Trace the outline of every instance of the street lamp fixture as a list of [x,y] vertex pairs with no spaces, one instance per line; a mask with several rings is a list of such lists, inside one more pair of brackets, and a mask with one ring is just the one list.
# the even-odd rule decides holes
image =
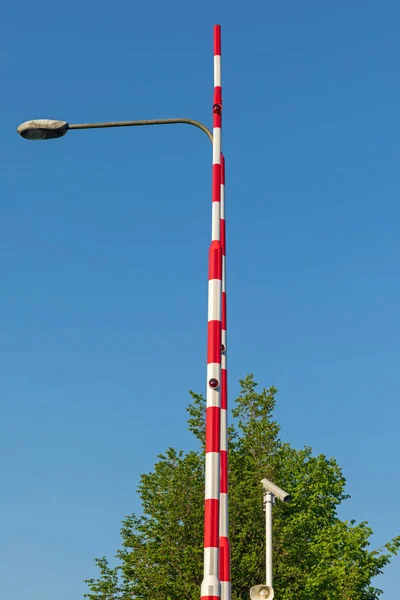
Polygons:
[[39,140],[54,139],[62,137],[70,130],[87,129],[125,127],[159,125],[187,124],[196,127],[204,132],[212,143],[213,135],[205,125],[198,121],[185,118],[174,118],[170,119],[141,120],[93,123],[71,124],[65,121],[42,119],[27,121],[17,127],[17,132],[24,138],[30,140]]
[[30,140],[36,140],[53,139],[61,137],[67,133],[69,126],[67,122],[63,121],[44,119],[33,120],[22,123],[17,129],[17,132],[24,138]]

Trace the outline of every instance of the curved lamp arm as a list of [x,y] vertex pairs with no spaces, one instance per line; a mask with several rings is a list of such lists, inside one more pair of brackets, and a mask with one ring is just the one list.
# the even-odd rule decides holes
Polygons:
[[140,126],[157,125],[180,124],[186,124],[194,126],[198,128],[204,132],[212,143],[213,139],[213,136],[210,130],[200,122],[194,120],[183,118],[174,118],[172,119],[164,119],[144,120],[97,123],[75,124],[69,124],[67,129],[87,129],[102,128],[121,127]]

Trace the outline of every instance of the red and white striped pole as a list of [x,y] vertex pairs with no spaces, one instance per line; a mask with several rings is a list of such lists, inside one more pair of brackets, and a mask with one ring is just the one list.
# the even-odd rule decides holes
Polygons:
[[220,547],[220,567],[221,600],[230,600],[231,596],[230,569],[230,547],[228,535],[228,422],[227,366],[227,315],[226,292],[226,232],[225,209],[225,159],[221,153],[221,185],[220,208],[220,234],[222,254],[222,325],[221,348],[221,425],[220,429],[221,433],[220,446],[220,526],[219,531],[220,539],[219,543]]
[[221,305],[222,293],[222,253],[220,233],[221,164],[221,115],[222,111],[221,88],[221,28],[218,24],[214,28],[214,92],[213,115],[213,155],[212,178],[212,238],[209,254],[208,322],[207,385],[206,409],[205,488],[204,526],[204,572],[201,587],[201,600],[219,600],[221,596],[221,587],[219,577],[219,518],[220,486],[220,429],[221,403],[220,399],[221,385],[221,327],[222,309]]

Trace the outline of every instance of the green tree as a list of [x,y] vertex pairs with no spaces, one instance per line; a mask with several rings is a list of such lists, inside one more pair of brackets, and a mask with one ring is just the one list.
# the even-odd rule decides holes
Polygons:
[[[347,499],[343,474],[336,461],[322,455],[314,456],[310,447],[297,450],[279,439],[279,426],[273,418],[277,390],[272,388],[259,391],[252,375],[240,382],[241,390],[232,412],[235,424],[229,428],[230,536],[232,551],[232,600],[247,600],[251,585],[265,581],[264,520],[260,480],[266,476],[290,492],[293,499],[290,504],[277,503],[274,509],[274,588],[280,600],[375,600],[383,592],[371,585],[372,578],[381,573],[400,546],[400,535],[377,550],[369,550],[372,529],[366,524],[339,520],[337,507]],[[199,451],[186,453],[170,448],[161,456],[151,472],[142,476],[138,491],[142,501],[143,512],[140,516],[130,515],[123,520],[121,532],[122,544],[117,553],[118,565],[112,569],[105,557],[96,561],[100,571],[99,578],[87,580],[89,591],[85,596],[91,600],[129,600],[133,598],[148,600],[198,600],[202,573],[203,490],[204,484],[205,399],[191,391],[192,402],[189,406],[189,428],[201,443]]]

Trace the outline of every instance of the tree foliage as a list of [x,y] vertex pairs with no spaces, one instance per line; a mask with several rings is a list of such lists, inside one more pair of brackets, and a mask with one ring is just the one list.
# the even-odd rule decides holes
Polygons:
[[[252,375],[248,375],[241,383],[241,391],[232,411],[235,424],[229,427],[230,535],[232,554],[232,600],[248,599],[250,586],[265,581],[265,533],[260,480],[265,476],[290,492],[293,499],[290,504],[277,503],[274,509],[274,587],[276,596],[283,600],[375,600],[383,593],[371,584],[371,580],[383,570],[400,546],[400,535],[380,549],[370,550],[371,529],[366,522],[341,521],[337,513],[338,506],[348,498],[345,489],[346,482],[336,461],[321,455],[313,456],[311,448],[295,449],[280,440],[278,423],[273,418],[277,390],[272,388],[259,391]],[[111,568],[106,558],[96,560],[99,571],[99,578],[87,580],[89,600],[198,600],[202,575],[205,414],[205,399],[191,391],[192,402],[189,406],[189,428],[201,443],[199,451],[186,453],[170,448],[159,457],[152,472],[142,475],[138,491],[144,508],[140,516],[130,515],[123,520],[121,532],[122,546],[117,552],[118,566]]]

